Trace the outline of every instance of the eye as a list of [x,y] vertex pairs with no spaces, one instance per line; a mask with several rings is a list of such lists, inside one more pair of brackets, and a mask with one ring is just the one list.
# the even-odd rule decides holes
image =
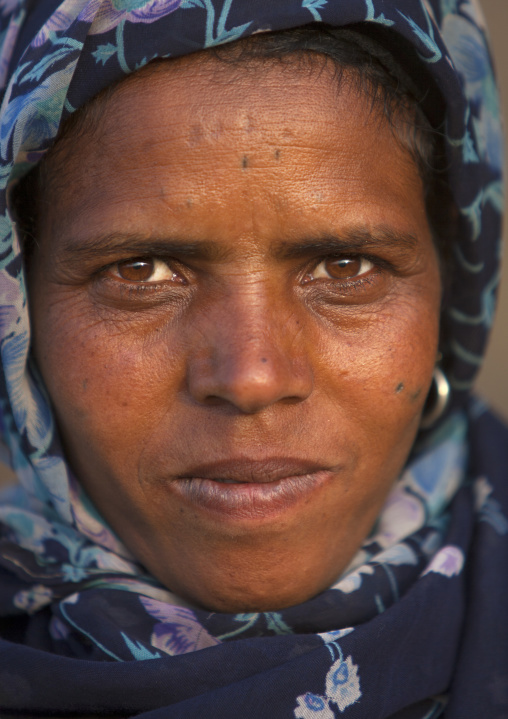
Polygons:
[[110,267],[109,273],[126,281],[136,283],[154,283],[168,281],[179,282],[181,283],[185,281],[179,274],[174,271],[168,263],[160,259],[149,257],[139,257],[116,263]]
[[341,257],[339,258],[328,258],[320,262],[316,267],[309,275],[309,279],[319,279],[323,278],[328,279],[346,280],[356,278],[366,274],[374,268],[373,262],[364,257]]

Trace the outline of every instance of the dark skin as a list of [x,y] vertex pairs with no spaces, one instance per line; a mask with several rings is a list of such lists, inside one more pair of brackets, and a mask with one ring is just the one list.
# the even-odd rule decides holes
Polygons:
[[413,445],[436,359],[441,295],[439,263],[427,219],[421,178],[411,155],[398,144],[385,117],[351,87],[346,72],[339,92],[332,71],[262,64],[240,69],[200,55],[163,65],[143,78],[128,78],[108,102],[93,136],[75,141],[71,131],[47,166],[51,178],[64,169],[64,182],[48,182],[30,283],[35,355],[53,403],[69,460],[93,502],[130,550],[161,583],[194,604],[224,612],[274,610],[304,601],[335,582],[368,534]]

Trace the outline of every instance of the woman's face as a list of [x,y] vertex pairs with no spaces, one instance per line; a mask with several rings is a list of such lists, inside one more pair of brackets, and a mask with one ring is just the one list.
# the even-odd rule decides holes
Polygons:
[[167,587],[194,603],[219,611],[272,610],[304,601],[330,585],[345,568],[370,530],[407,457],[417,432],[436,357],[441,290],[438,260],[426,216],[422,185],[414,162],[395,140],[386,120],[347,84],[347,73],[339,91],[331,70],[261,65],[247,69],[197,57],[166,64],[125,82],[107,102],[97,128],[77,137],[70,133],[52,159],[30,284],[35,354],[53,403],[70,463],[97,507],[135,556]]

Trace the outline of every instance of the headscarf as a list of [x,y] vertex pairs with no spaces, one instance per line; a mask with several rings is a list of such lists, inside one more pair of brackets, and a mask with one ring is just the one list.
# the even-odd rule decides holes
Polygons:
[[[508,716],[508,624],[504,605],[508,590],[508,532],[507,435],[501,425],[469,392],[492,323],[497,283],[502,199],[500,130],[498,100],[482,15],[476,0],[102,0],[3,0],[0,12],[0,86],[4,91],[0,115],[0,418],[5,454],[21,482],[0,507],[0,709],[30,716],[139,716],[149,719],[283,717],[315,719],[374,717],[471,719]],[[313,22],[342,26],[360,23],[391,30],[412,53],[398,55],[408,73],[430,78],[447,108],[440,129],[445,135],[449,184],[458,212],[453,253],[453,281],[446,307],[446,370],[454,395],[446,420],[426,438],[393,489],[371,534],[337,584],[304,604],[275,612],[220,614],[193,607],[161,585],[138,564],[98,514],[65,463],[45,390],[30,357],[30,330],[19,236],[8,209],[11,188],[47,152],[65,119],[104,88],[156,58],[175,57],[265,31],[296,27]]]

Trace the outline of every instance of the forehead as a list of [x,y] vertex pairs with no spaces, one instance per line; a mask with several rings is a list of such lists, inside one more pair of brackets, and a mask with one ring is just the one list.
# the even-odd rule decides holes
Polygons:
[[93,157],[97,141],[100,145],[98,157],[119,147],[119,153],[125,156],[124,145],[146,146],[151,135],[155,142],[164,132],[165,140],[178,142],[185,138],[190,151],[198,146],[215,143],[229,133],[228,139],[268,139],[272,135],[285,146],[294,142],[296,122],[301,136],[306,122],[306,133],[314,145],[333,143],[338,124],[342,126],[349,120],[348,112],[353,106],[354,122],[367,131],[386,125],[382,98],[375,99],[365,94],[355,73],[347,68],[338,73],[337,66],[327,57],[314,54],[302,58],[231,60],[218,59],[204,51],[184,58],[158,61],[135,73],[78,111],[77,132],[70,130],[57,144],[57,155],[66,152],[65,164],[72,163],[72,157]]
[[[418,171],[408,153],[400,147],[380,109],[372,105],[371,99],[360,94],[346,71],[339,82],[332,66],[325,61],[317,66],[260,61],[243,66],[200,55],[182,60],[162,62],[124,81],[102,104],[95,127],[77,133],[69,132],[49,165],[49,191],[58,209],[58,221],[78,227],[85,217],[88,227],[96,222],[119,222],[119,215],[142,217],[144,222],[174,222],[176,216],[192,209],[194,222],[200,205],[205,213],[215,211],[222,228],[227,217],[221,214],[226,204],[247,211],[256,204],[258,220],[265,210],[276,210],[283,216],[285,209],[308,213],[317,204],[331,205],[339,194],[344,205],[354,197],[359,213],[362,200],[382,204],[392,192],[394,202],[404,201],[406,194],[422,192]],[[51,184],[51,176],[63,180]]]
[[[104,94],[103,108],[109,105],[113,108],[117,102],[123,105],[125,95],[135,92],[139,98],[152,94],[151,83],[159,83],[178,91],[173,97],[174,107],[202,107],[206,116],[206,108],[218,107],[225,103],[241,107],[248,100],[257,96],[264,100],[267,109],[279,105],[278,98],[287,89],[286,100],[291,96],[297,105],[303,99],[302,88],[313,85],[324,101],[337,93],[338,88],[359,87],[359,82],[353,82],[353,70],[346,68],[338,74],[338,67],[328,56],[312,53],[299,57],[290,55],[280,59],[251,57],[243,59],[234,55],[222,57],[205,51],[175,59],[156,60],[126,78]],[[330,102],[321,102],[322,111]],[[137,110],[142,111],[142,107],[138,105]]]

